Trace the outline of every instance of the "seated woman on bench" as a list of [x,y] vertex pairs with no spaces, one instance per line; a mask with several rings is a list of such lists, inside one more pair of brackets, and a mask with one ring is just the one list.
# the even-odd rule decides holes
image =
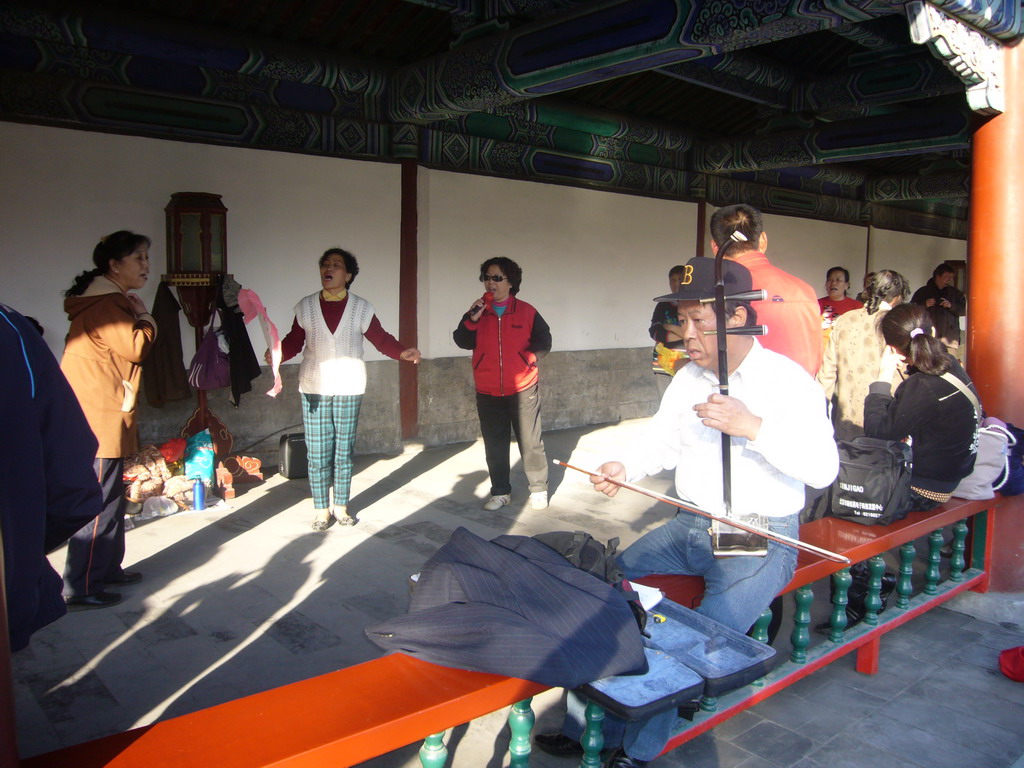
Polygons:
[[[892,440],[910,439],[913,453],[912,488],[912,508],[920,511],[932,509],[949,500],[958,483],[973,470],[977,450],[979,414],[975,412],[974,404],[953,380],[970,389],[977,396],[972,382],[956,358],[950,355],[942,341],[936,338],[931,319],[924,307],[914,304],[901,304],[890,310],[880,325],[887,346],[880,363],[877,380],[870,385],[864,408],[864,430],[868,437]],[[908,376],[892,394],[890,383],[897,366],[904,359],[908,365]]]

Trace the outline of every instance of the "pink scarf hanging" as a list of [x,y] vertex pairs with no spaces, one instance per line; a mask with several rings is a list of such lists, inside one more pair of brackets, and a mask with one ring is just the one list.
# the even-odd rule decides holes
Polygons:
[[238,295],[238,302],[246,324],[250,323],[254,318],[259,317],[261,326],[267,346],[271,353],[272,370],[274,377],[274,385],[266,394],[275,398],[283,389],[280,371],[282,353],[281,342],[278,330],[274,323],[270,320],[264,305],[256,293],[250,289],[241,289]]

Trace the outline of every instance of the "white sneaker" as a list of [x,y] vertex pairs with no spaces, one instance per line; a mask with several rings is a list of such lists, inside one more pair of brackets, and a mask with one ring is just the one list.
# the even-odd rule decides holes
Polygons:
[[489,500],[483,504],[483,509],[490,511],[493,511],[510,504],[511,499],[509,494],[491,496]]
[[548,494],[545,490],[538,492],[530,493],[530,502],[532,510],[543,510],[548,508]]

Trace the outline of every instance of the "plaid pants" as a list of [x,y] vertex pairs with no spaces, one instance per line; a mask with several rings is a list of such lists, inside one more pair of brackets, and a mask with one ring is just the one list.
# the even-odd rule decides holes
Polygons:
[[362,395],[339,395],[329,396],[303,393],[302,397],[303,415],[308,463],[308,476],[314,503],[314,508],[318,510],[330,508],[330,490],[333,485],[335,506],[347,505],[349,499],[352,471],[352,455]]

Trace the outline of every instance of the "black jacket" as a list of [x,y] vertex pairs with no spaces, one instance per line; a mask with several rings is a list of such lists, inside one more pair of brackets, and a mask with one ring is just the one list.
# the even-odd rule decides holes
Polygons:
[[221,328],[229,348],[231,391],[229,400],[237,408],[243,394],[251,391],[253,380],[260,376],[262,371],[259,360],[254,351],[245,324],[244,317],[236,302],[228,303],[222,286],[217,295],[217,307],[220,311]]
[[505,535],[488,542],[460,526],[423,568],[408,614],[365,629],[369,639],[386,650],[400,651],[445,666],[501,674],[553,686],[573,687],[607,676],[646,670],[642,636],[625,596],[607,583],[574,566],[555,550],[529,537]]
[[[883,382],[872,382],[865,400],[864,429],[868,437],[902,441],[907,436],[912,438],[913,467],[912,486],[939,493],[950,493],[973,469],[976,456],[978,426],[973,405],[955,386],[940,377],[910,370],[910,376],[900,384],[894,395],[890,395],[890,384]],[[973,384],[957,360],[951,357],[950,372],[974,390]]]
[[[959,343],[961,336],[960,331],[959,318],[965,314],[966,308],[966,299],[963,293],[950,284],[939,290],[932,277],[926,285],[917,290],[911,299],[912,303],[924,306],[928,299],[936,299],[936,305],[926,308],[930,315],[938,337],[951,343],[955,342]],[[940,306],[938,302],[944,298],[952,304],[950,308]]]

